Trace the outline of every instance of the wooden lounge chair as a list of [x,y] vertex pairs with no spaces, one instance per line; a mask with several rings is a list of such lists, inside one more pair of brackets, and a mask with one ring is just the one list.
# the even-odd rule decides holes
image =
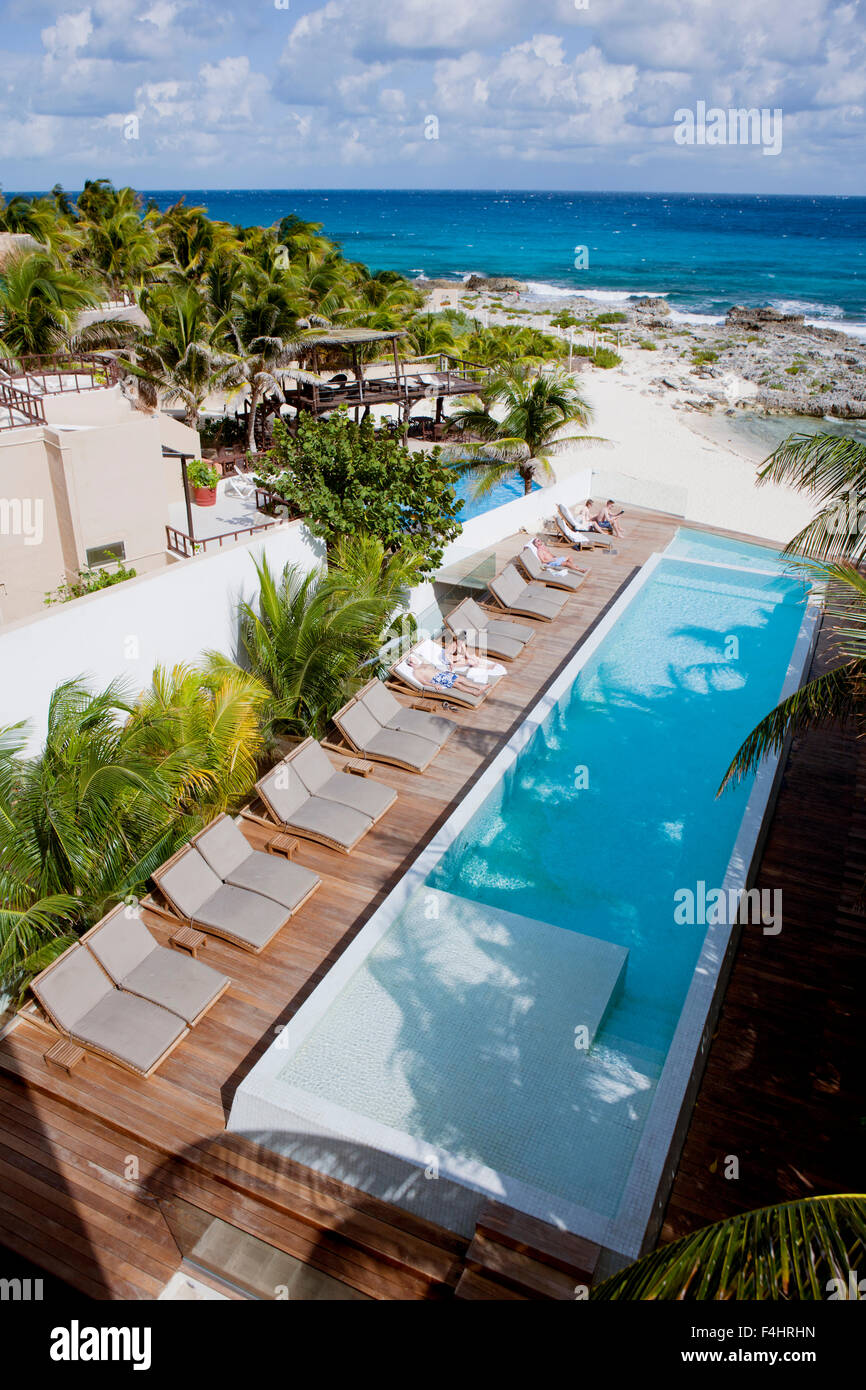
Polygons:
[[121,902],[80,938],[94,956],[116,987],[158,1005],[183,1019],[189,1026],[193,1026],[209,1011],[231,984],[230,978],[199,961],[160,946],[138,914]]
[[[319,876],[305,871],[310,878],[282,875],[281,896],[292,898],[291,905],[256,890],[225,882],[206,860],[196,844],[188,844],[153,874],[153,880],[171,910],[167,913],[158,903],[146,899],[143,904],[161,915],[223,938],[245,950],[259,954],[289,921],[320,884]],[[301,869],[274,857],[274,863],[286,869]]]
[[87,1051],[101,1056],[142,1077],[149,1077],[190,1031],[181,1017],[153,1002],[117,988],[91,953],[77,942],[31,982],[30,988],[51,1024],[63,1035]]
[[492,616],[490,610],[467,597],[445,619],[445,624],[456,637],[464,636],[468,643],[486,654],[502,660],[511,661],[519,657],[536,634],[534,628]]
[[[256,790],[273,823],[282,829],[343,853],[350,853],[373,827],[374,818],[351,802],[350,795],[341,801],[312,792],[300,775],[290,755],[267,773],[256,785]],[[252,818],[249,808],[245,808],[243,815]],[[347,781],[353,780],[345,773]]]
[[[389,678],[404,692],[434,700],[445,700],[465,708],[478,708],[502,678],[504,672],[492,676],[484,683],[479,682],[472,691],[455,687],[448,688],[422,680],[417,669],[410,664],[410,657],[416,654],[426,658],[430,648],[437,647],[441,657],[442,647],[428,638],[406,653],[389,668]],[[431,657],[431,664],[436,664],[435,658]],[[410,709],[409,714],[418,713]]]
[[577,572],[562,566],[555,570],[546,568],[539,559],[535,549],[530,545],[526,545],[517,558],[517,563],[529,580],[541,583],[548,587],[574,592],[584,583],[588,576],[588,571]]
[[395,766],[417,773],[423,773],[441,749],[443,742],[416,733],[385,726],[359,697],[367,690],[362,691],[334,715],[334,722],[352,752],[365,758]]
[[402,705],[380,680],[374,679],[359,691],[357,697],[384,729],[416,735],[435,743],[441,748],[457,727],[455,721],[440,715]]
[[579,528],[573,515],[564,503],[559,503],[554,518],[558,530],[565,541],[579,549],[584,548],[600,547],[610,550],[612,546],[612,540],[601,532]]
[[[314,871],[274,854],[254,849],[233,818],[223,813],[190,841],[225,885],[259,894],[294,913],[322,883]],[[275,827],[268,825],[272,833]]]
[[518,616],[525,616],[549,622],[558,617],[568,599],[568,594],[556,595],[545,592],[544,585],[525,582],[514,564],[510,562],[498,576],[489,582],[489,590],[494,600],[504,612]]
[[325,751],[315,739],[309,737],[289,753],[284,761],[290,764],[310,793],[338,805],[352,808],[369,817],[374,826],[397,800],[397,790],[378,782],[360,778],[336,769]]

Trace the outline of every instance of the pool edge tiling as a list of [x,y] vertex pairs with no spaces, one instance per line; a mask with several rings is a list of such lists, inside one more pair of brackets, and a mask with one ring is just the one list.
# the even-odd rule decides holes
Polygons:
[[[289,1144],[294,1157],[456,1230],[470,1231],[480,1205],[490,1197],[590,1239],[626,1257],[635,1257],[653,1240],[684,1135],[739,929],[736,924],[709,926],[614,1216],[606,1215],[426,1142],[287,1083],[280,1074],[299,1050],[487,797],[497,786],[661,563],[663,554],[653,555],[609,608],[425,849],[237,1090],[227,1128],[285,1153]],[[724,888],[746,887],[784,759],[777,758],[763,767],[753,783],[728,864]],[[818,626],[818,607],[810,602],[805,609],[782,686],[783,695],[797,687],[810,659]]]

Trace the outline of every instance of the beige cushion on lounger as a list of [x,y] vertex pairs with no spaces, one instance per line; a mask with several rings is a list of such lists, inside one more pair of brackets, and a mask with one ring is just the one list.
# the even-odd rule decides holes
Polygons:
[[559,615],[566,599],[567,595],[556,596],[548,592],[541,592],[545,586],[533,587],[522,582],[514,564],[509,564],[499,577],[491,581],[490,586],[492,592],[507,608],[537,616],[543,619],[551,620]]
[[382,816],[397,799],[397,792],[392,788],[375,781],[336,771],[326,753],[317,742],[311,741],[291,756],[291,763],[309,790],[317,796],[357,810],[375,820]]
[[403,764],[416,771],[423,772],[440,750],[441,745],[414,733],[382,728],[370,741],[364,750],[369,756],[378,757]]
[[233,819],[224,814],[195,837],[194,844],[210,866],[226,884],[258,893],[294,911],[320,881],[319,876],[308,868],[289,862],[282,857],[254,849]]
[[575,590],[584,582],[585,576],[569,569],[564,565],[547,569],[541,562],[533,546],[526,545],[521,552],[520,559],[522,564],[531,578],[545,584],[554,583],[564,585]]
[[114,988],[98,963],[82,945],[76,945],[66,952],[46,975],[32,986],[33,992],[59,1026],[72,1037],[124,1062],[142,1072],[147,1072],[176,1040],[186,1032],[186,1025],[180,1017],[149,1001]]
[[336,718],[335,722],[352,744],[360,751],[364,751],[377,733],[381,732],[383,726],[364,703],[356,700]]
[[[408,709],[403,706],[381,681],[376,681],[359,698],[384,728],[416,734],[437,744],[441,747],[457,727],[455,721],[425,711]],[[460,690],[459,694],[461,699],[465,697],[475,704],[480,703],[482,696]]]
[[256,892],[223,883],[195,846],[191,845],[168,870],[158,870],[153,876],[160,888],[185,917],[202,925],[227,934],[256,950],[261,949],[288,920],[290,914],[281,904]]
[[490,589],[501,602],[507,607],[513,606],[523,593],[526,586],[514,563],[507,564],[502,572],[490,582]]
[[324,838],[348,851],[352,849],[372,825],[372,818],[349,806],[311,794],[289,762],[283,761],[257,784],[257,790],[274,817],[285,827]]
[[140,917],[124,905],[119,905],[87,938],[85,944],[119,988],[158,1004],[191,1024],[230,982],[229,978],[203,963],[160,946],[155,940]]

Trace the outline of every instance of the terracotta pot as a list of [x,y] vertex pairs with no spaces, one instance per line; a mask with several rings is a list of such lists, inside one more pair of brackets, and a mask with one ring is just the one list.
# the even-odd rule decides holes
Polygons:
[[193,487],[192,491],[195,504],[204,507],[216,505],[217,491],[216,487]]

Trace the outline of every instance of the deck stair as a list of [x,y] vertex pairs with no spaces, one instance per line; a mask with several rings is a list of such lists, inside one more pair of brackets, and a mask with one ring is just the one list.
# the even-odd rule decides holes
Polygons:
[[582,1238],[497,1203],[490,1203],[482,1212],[476,1225],[475,1234],[465,1256],[465,1269],[456,1287],[455,1298],[467,1300],[509,1299],[574,1301],[577,1288],[591,1286],[601,1248]]

